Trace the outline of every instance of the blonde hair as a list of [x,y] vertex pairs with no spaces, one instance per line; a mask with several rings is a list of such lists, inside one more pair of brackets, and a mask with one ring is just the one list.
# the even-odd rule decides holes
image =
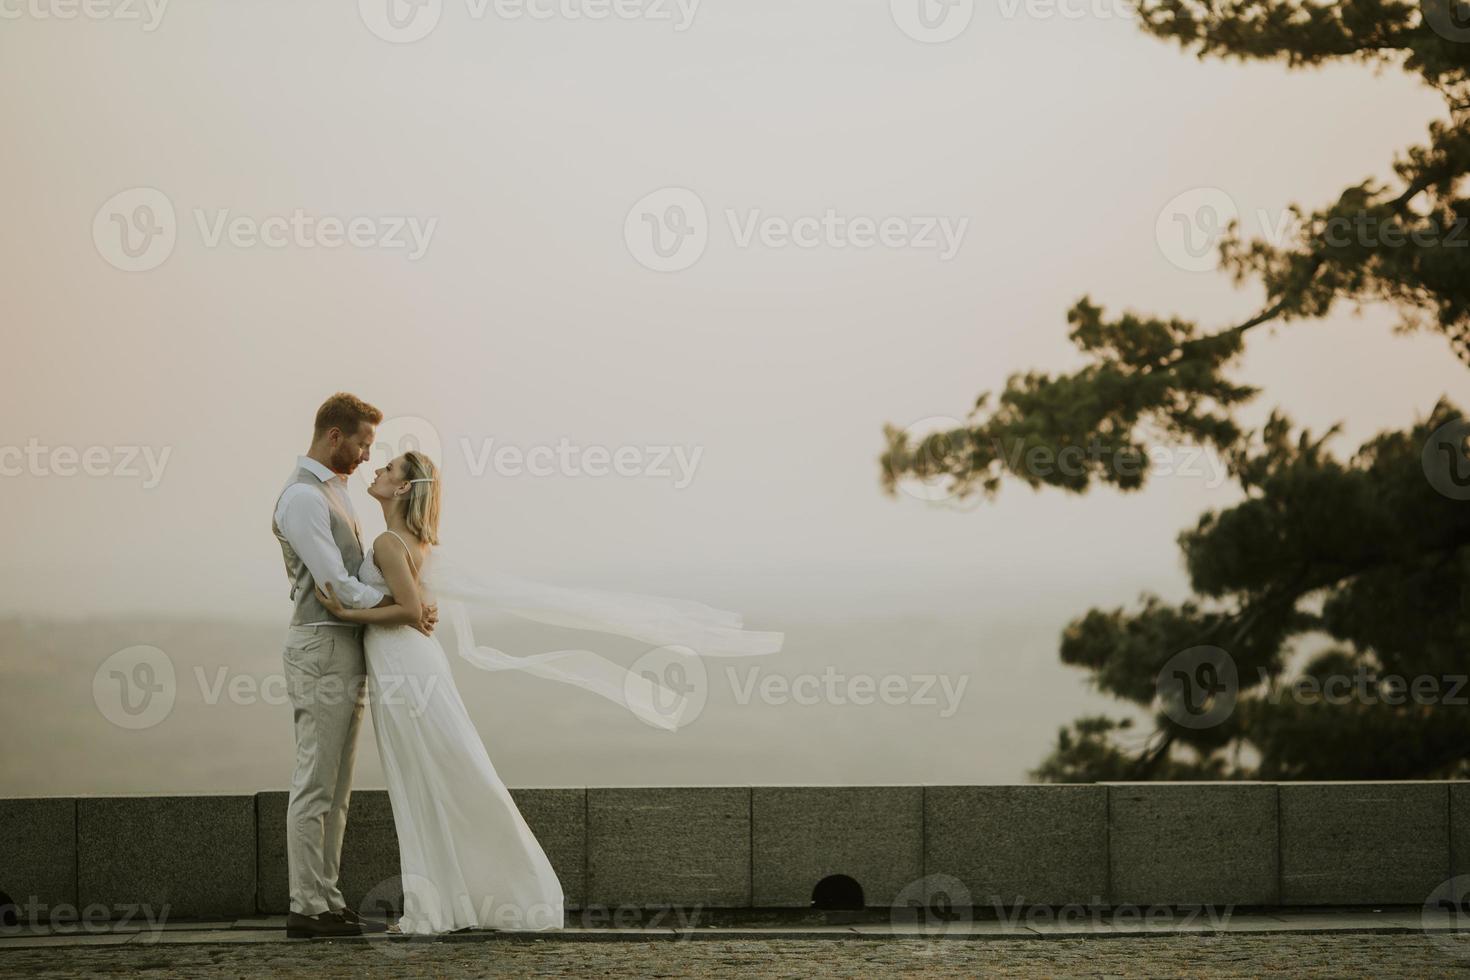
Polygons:
[[439,544],[438,529],[441,501],[441,488],[438,469],[429,457],[415,450],[404,452],[406,467],[406,476],[410,481],[406,502],[405,519],[408,528],[420,541],[432,545]]

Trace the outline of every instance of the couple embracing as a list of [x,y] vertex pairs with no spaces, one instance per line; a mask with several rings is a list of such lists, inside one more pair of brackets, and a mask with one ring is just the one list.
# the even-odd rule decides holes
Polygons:
[[[365,548],[347,491],[347,478],[367,460],[382,413],[349,393],[329,397],[317,413],[310,450],[302,457],[276,504],[272,527],[283,551],[294,607],[283,656],[294,715],[296,758],[287,815],[291,937],[339,936],[384,931],[427,935],[471,928],[561,929],[564,892],[549,861],[500,780],[458,694],[444,650],[433,635],[438,613],[424,577],[438,539],[441,489],[437,465],[421,452],[405,452],[377,471],[367,492],[381,505],[386,530]],[[395,926],[363,918],[348,906],[338,886],[339,863],[348,810],[358,730],[368,700],[399,843],[405,910]],[[412,690],[414,697],[384,695]]]
[[[373,933],[436,934],[467,929],[546,931],[563,927],[564,891],[547,857],[498,775],[458,692],[445,651],[436,636],[440,603],[445,605],[460,657],[486,671],[520,670],[603,696],[656,728],[671,732],[687,722],[688,693],[662,684],[654,670],[633,671],[584,648],[515,656],[475,643],[466,602],[557,626],[615,634],[649,643],[663,663],[697,657],[765,655],[781,650],[783,634],[744,630],[739,616],[687,600],[544,585],[446,563],[438,550],[442,486],[437,463],[418,451],[404,452],[376,471],[367,493],[381,505],[385,530],[366,548],[348,495],[347,478],[368,460],[382,413],[353,395],[339,392],[320,405],[308,453],[300,457],[274,507],[273,530],[282,550],[294,608],[283,655],[294,720],[296,755],[287,813],[290,907],[287,934],[300,939]],[[337,885],[358,731],[368,703],[399,844],[404,912],[394,925],[362,917],[349,907]]]

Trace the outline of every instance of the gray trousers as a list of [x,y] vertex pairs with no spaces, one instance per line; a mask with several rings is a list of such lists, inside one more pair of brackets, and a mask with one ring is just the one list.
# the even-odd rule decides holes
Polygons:
[[307,915],[345,908],[346,903],[338,886],[340,859],[348,811],[357,738],[366,701],[365,668],[361,626],[290,626],[283,654],[285,675],[293,708],[296,755],[287,813],[287,847],[291,911]]

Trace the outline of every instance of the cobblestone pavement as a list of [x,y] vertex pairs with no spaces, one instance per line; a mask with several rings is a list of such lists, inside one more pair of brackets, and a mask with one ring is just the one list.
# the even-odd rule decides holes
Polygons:
[[539,940],[376,944],[300,943],[256,943],[138,947],[69,946],[0,950],[0,977],[144,977],[369,977],[694,977],[787,978],[804,977],[1114,977],[1470,977],[1470,956],[1453,954],[1421,934],[1243,935],[1033,940],[825,940],[569,941]]

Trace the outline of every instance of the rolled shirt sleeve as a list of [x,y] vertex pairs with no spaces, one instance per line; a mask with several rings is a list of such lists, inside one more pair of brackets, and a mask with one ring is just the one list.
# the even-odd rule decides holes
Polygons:
[[282,498],[277,522],[281,531],[308,569],[317,585],[330,582],[339,600],[347,607],[360,609],[374,607],[384,599],[384,593],[351,575],[331,534],[328,504],[323,495],[304,484],[299,484],[288,489]]

